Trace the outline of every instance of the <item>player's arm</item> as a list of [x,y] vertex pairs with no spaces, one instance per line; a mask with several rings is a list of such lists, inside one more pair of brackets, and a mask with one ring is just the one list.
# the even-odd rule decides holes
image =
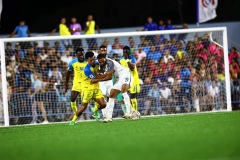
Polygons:
[[113,62],[109,61],[108,64],[107,70],[105,69],[103,69],[107,71],[100,77],[96,77],[96,78],[91,80],[91,83],[95,83],[103,81],[111,80],[113,75],[115,71],[114,69],[114,65]]
[[91,84],[103,81],[111,80],[114,73],[114,71],[109,71],[104,74],[99,76],[97,76],[93,79],[91,80]]
[[68,88],[68,83],[73,71],[72,63],[70,62],[68,66],[68,69],[66,74],[65,87],[65,94],[67,92]]
[[135,64],[132,64],[128,61],[127,63],[130,70],[133,71],[135,67]]

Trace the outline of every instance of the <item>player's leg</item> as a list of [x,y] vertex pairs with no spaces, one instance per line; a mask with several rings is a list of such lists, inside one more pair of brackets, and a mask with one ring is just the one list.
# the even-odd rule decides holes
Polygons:
[[126,112],[126,106],[123,99],[121,91],[117,96],[116,99],[119,103],[120,102],[121,107],[124,114],[125,116]]
[[94,93],[93,98],[98,105],[93,108],[94,115],[95,117],[93,118],[99,119],[100,117],[100,115],[99,115],[98,111],[105,108],[106,106],[106,102],[102,93],[100,89],[96,89]]
[[81,94],[82,102],[81,107],[80,107],[74,115],[74,116],[69,125],[74,125],[77,119],[82,115],[83,111],[87,108],[88,104],[92,98],[94,93],[92,90],[85,90],[83,91],[82,92],[82,96]]
[[44,123],[48,123],[47,115],[46,110],[44,106],[43,101],[38,102],[39,105],[38,105],[42,113],[44,121],[42,122]]
[[74,117],[73,118],[69,124],[70,125],[74,125],[78,118],[82,115],[83,111],[87,108],[88,104],[89,103],[86,103],[82,102],[81,106],[74,115]]
[[113,110],[115,103],[114,104],[116,96],[120,93],[120,89],[115,89],[115,88],[119,88],[115,83],[114,88],[113,87],[110,91],[109,99],[107,108],[106,117],[107,119],[111,119],[112,117]]
[[74,114],[77,112],[77,106],[76,99],[79,94],[79,92],[74,90],[72,90],[71,93],[71,100],[70,104]]
[[130,92],[131,108],[134,112],[134,110],[137,111],[138,109],[138,103],[136,97],[137,93],[140,93],[140,85],[138,84],[139,85],[134,85],[130,88],[129,92]]
[[129,84],[124,83],[122,86],[122,91],[121,89],[122,93],[123,99],[126,106],[126,115],[125,113],[124,118],[130,118],[130,109],[131,103],[130,102],[130,98],[127,92],[127,91],[129,88]]
[[[105,82],[101,82],[99,83],[100,85],[100,90],[101,90],[105,100],[108,102],[107,91],[107,84],[106,86]],[[102,109],[101,109],[103,117],[103,118],[107,116],[106,115],[107,107],[106,107]]]
[[77,110],[77,105],[76,101],[77,97],[82,90],[81,89],[81,83],[79,82],[75,82],[77,81],[73,82],[73,84],[71,94],[71,100],[70,104],[72,109],[74,113],[75,114]]

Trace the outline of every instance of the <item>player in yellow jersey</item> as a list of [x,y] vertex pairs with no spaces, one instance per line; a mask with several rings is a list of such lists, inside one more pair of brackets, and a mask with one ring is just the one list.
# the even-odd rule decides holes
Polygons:
[[129,92],[130,92],[131,108],[133,110],[138,110],[138,103],[136,98],[136,94],[139,93],[140,93],[140,82],[138,73],[136,65],[136,59],[132,56],[130,54],[130,48],[128,46],[124,46],[123,51],[123,56],[120,60],[120,64],[124,67],[129,69],[130,72],[133,77],[133,82],[130,87]]
[[90,82],[94,79],[102,76],[98,74],[99,65],[97,61],[95,61],[94,54],[93,52],[87,52],[85,55],[85,59],[86,59],[88,63],[85,68],[84,70],[82,87],[82,102],[81,106],[77,111],[69,125],[74,125],[79,116],[81,116],[81,115],[86,108],[87,108],[88,104],[92,99],[100,105],[95,106],[94,109],[94,113],[96,118],[100,118],[100,116],[97,111],[106,107],[106,103],[104,99],[104,97],[99,87],[99,82],[93,83]]
[[68,86],[69,80],[72,74],[74,74],[72,90],[71,91],[71,102],[70,102],[72,109],[75,115],[77,108],[76,99],[79,94],[81,94],[81,86],[83,79],[84,69],[88,62],[84,61],[84,52],[83,48],[78,48],[75,50],[76,56],[77,57],[73,59],[68,65],[68,69],[66,77],[65,86],[65,94],[68,90]]

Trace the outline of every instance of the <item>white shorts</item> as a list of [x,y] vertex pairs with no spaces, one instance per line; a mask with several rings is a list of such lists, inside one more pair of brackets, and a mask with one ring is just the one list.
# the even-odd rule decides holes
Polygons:
[[131,72],[123,72],[119,74],[119,78],[117,82],[114,84],[112,88],[118,90],[120,90],[121,91],[123,83],[124,84],[129,84],[129,88],[132,82],[133,82],[133,78],[131,74],[129,73]]
[[108,81],[99,82],[100,88],[101,92],[102,90],[103,95],[109,97],[110,93],[111,88],[112,90],[113,85],[113,81],[112,80],[108,80]]

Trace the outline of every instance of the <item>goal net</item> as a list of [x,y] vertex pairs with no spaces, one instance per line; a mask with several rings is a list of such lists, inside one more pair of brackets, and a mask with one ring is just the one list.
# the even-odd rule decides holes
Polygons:
[[[140,92],[136,94],[138,105],[138,109],[142,116],[175,114],[188,113],[220,111],[231,111],[230,83],[228,61],[227,35],[225,26],[217,28],[179,29],[178,30],[141,32],[107,33],[91,35],[37,37],[2,39],[0,41],[1,53],[1,78],[0,125],[19,125],[35,123],[41,123],[45,121],[52,122],[61,122],[70,121],[73,116],[73,112],[70,105],[72,78],[70,79],[68,92],[65,93],[65,88],[66,72],[68,69],[68,64],[75,56],[74,50],[81,45],[85,52],[92,51],[97,54],[100,45],[106,45],[109,57],[117,61],[122,57],[123,53],[122,47],[127,46],[131,47],[131,55],[136,58],[136,65],[140,80]],[[121,106],[121,101],[116,100],[113,114],[113,118],[121,118],[123,115],[123,110]],[[91,107],[95,104],[92,101],[79,120],[87,120],[92,119]],[[76,101],[78,107],[82,104],[79,96]]]

